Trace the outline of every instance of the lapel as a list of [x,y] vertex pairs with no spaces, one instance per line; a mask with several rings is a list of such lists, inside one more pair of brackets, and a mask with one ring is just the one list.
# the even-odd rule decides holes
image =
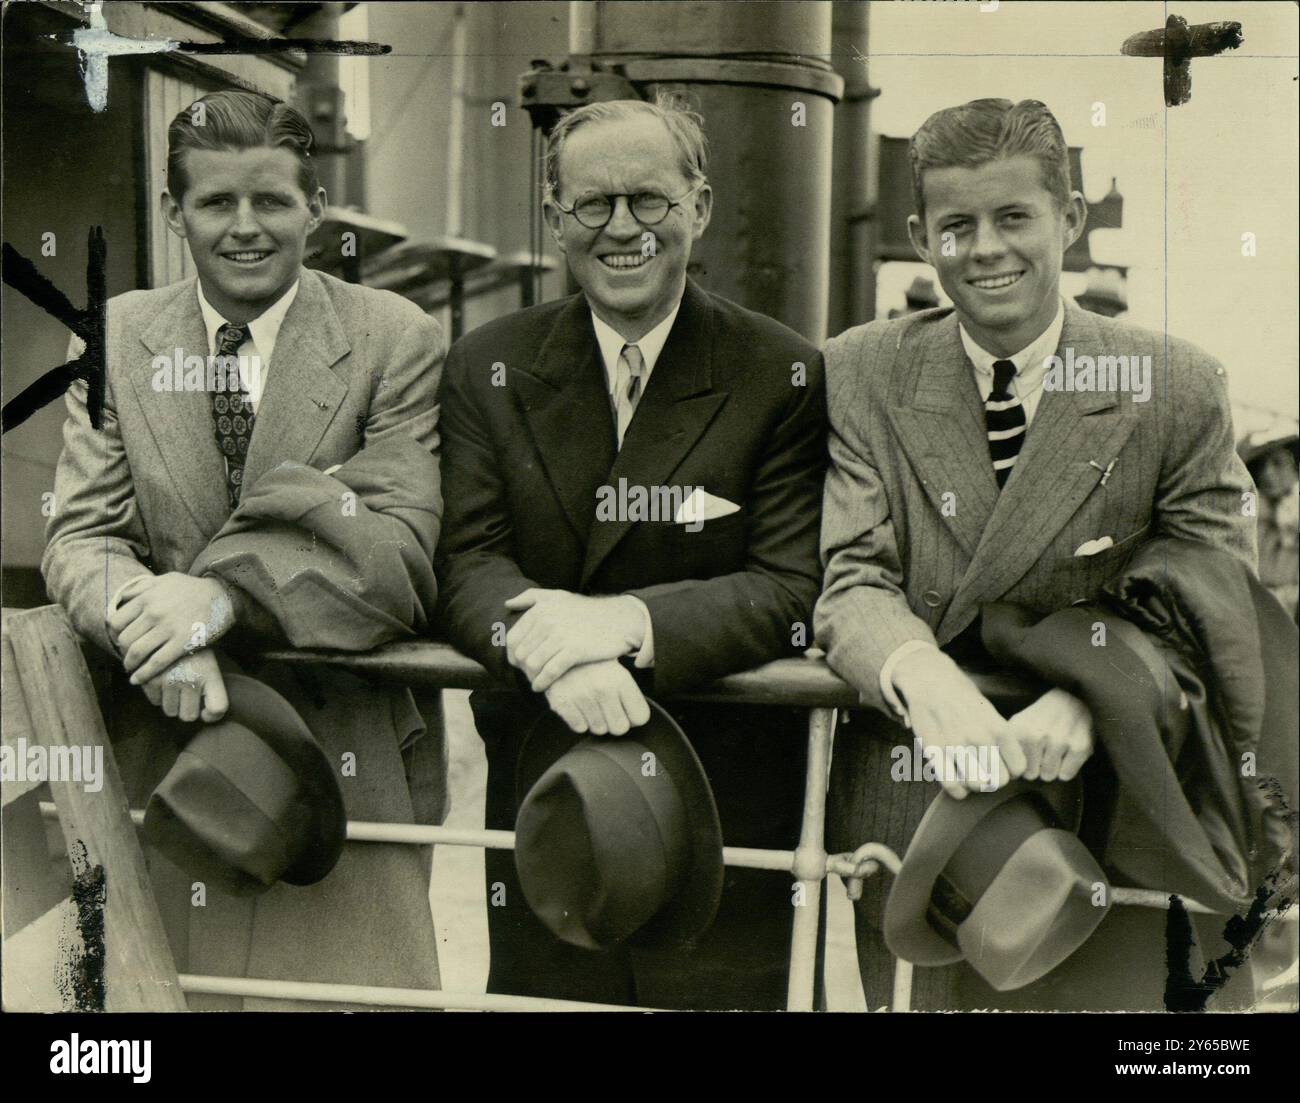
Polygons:
[[[309,459],[348,388],[329,368],[350,350],[343,329],[317,274],[303,269],[299,291],[283,322],[259,407],[245,471],[248,486],[274,462]],[[214,439],[210,396],[206,390],[154,391],[152,365],[146,361],[130,378],[155,441],[182,501],[206,536],[215,533],[229,516],[223,461]],[[190,281],[143,332],[141,338],[150,354],[172,360],[179,347],[182,357],[198,356],[207,364],[207,336],[197,298],[196,281]]]
[[265,471],[287,460],[307,464],[348,391],[348,384],[342,376],[331,369],[351,348],[332,302],[317,273],[302,268],[299,290],[282,323],[259,405],[245,468],[245,486],[252,486]]
[[955,312],[937,323],[916,345],[910,362],[903,361],[903,370],[914,384],[909,400],[887,408],[900,445],[917,474],[934,509],[969,555],[974,556],[999,495],[988,450],[983,408],[971,365],[961,342]]
[[[675,471],[729,397],[729,393],[711,390],[712,360],[714,343],[712,306],[705,293],[688,280],[678,314],[617,455],[604,481],[616,487],[620,478],[645,487],[666,486]],[[592,497],[586,504],[590,532],[580,585],[584,586],[635,523],[625,519],[593,524]]]
[[[137,398],[155,442],[177,491],[175,497],[182,502],[206,537],[216,532],[229,514],[223,460],[214,438],[211,401],[207,390],[178,390],[156,391],[152,385],[154,374],[152,363],[141,354],[139,365],[129,373]],[[143,331],[140,337],[149,354],[172,362],[175,357],[200,357],[206,366],[208,353],[207,336],[197,298],[197,280],[190,280]]]
[[[1119,394],[1107,391],[1088,392],[1053,390],[1043,394],[1011,477],[996,502],[967,571],[939,627],[940,635],[961,622],[979,603],[1000,598],[1027,573],[1099,482],[1101,474],[1089,461],[1094,461],[1104,467],[1117,457],[1138,420],[1132,411],[1122,408]],[[1064,358],[1066,347],[1073,348],[1075,357],[1114,354],[1124,351],[1109,347],[1089,314],[1067,301],[1065,322],[1056,354]],[[986,450],[984,466],[991,472]]]
[[578,293],[564,305],[529,370],[519,369],[515,388],[534,445],[566,517],[580,543],[585,542],[594,512],[597,488],[606,481],[615,453],[614,429],[604,373],[586,299]]

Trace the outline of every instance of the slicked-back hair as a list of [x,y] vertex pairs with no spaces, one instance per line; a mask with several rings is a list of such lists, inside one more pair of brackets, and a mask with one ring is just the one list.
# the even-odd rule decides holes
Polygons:
[[[176,115],[168,127],[167,189],[178,203],[190,183],[183,163],[186,150],[240,150],[262,147],[285,148],[294,154],[299,164],[299,185],[310,200],[319,188],[317,171],[311,156],[314,138],[308,121],[298,109],[285,102],[261,93],[245,91],[223,90],[202,97]],[[195,110],[196,105],[202,105],[202,112]]]
[[1038,100],[1024,100],[1013,104],[1009,99],[978,99],[933,113],[915,133],[909,147],[914,200],[917,216],[925,220],[923,177],[926,170],[951,167],[975,168],[999,159],[1022,155],[1034,156],[1040,163],[1044,187],[1065,208],[1071,194],[1068,148],[1059,125],[1048,107]]
[[584,124],[608,121],[625,121],[647,115],[660,120],[666,128],[679,152],[679,168],[693,187],[707,180],[708,148],[701,115],[689,109],[681,98],[670,93],[660,92],[653,103],[640,100],[617,100],[594,102],[563,115],[549,136],[545,160],[546,192],[549,197],[557,195],[560,187],[559,162],[564,145],[573,132]]

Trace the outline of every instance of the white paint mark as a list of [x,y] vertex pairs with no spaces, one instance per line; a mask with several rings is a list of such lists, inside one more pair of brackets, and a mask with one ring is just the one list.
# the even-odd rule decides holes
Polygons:
[[73,44],[79,51],[88,102],[94,112],[103,112],[107,106],[108,82],[108,59],[114,56],[169,52],[180,48],[180,41],[161,39],[135,39],[117,35],[108,30],[102,11],[102,1],[83,4],[90,23],[89,29],[79,29],[73,33]]

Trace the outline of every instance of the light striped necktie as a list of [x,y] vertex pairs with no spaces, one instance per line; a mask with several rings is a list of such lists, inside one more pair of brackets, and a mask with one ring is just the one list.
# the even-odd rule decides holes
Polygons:
[[644,362],[641,352],[635,344],[624,344],[616,369],[613,397],[618,446],[621,448],[626,432],[634,414],[643,390]]
[[1010,476],[1023,443],[1027,424],[1026,414],[1019,398],[1011,392],[1010,385],[1017,369],[1011,360],[998,360],[993,364],[994,382],[992,390],[984,405],[989,448],[999,489],[1003,487]]

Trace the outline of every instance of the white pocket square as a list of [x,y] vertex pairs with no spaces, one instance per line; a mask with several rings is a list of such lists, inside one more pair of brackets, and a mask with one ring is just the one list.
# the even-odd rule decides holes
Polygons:
[[710,494],[697,486],[679,506],[674,517],[674,522],[680,524],[698,524],[735,513],[740,510],[740,506],[724,498]]
[[1112,547],[1114,543],[1113,538],[1109,535],[1082,543],[1072,554],[1076,557],[1083,557],[1095,555]]

